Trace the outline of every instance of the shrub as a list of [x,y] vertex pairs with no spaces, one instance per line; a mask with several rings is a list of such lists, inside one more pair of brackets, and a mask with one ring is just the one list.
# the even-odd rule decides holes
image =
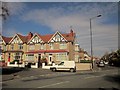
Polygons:
[[90,60],[80,60],[80,63],[92,63],[92,61]]
[[21,64],[23,63],[19,63],[19,60],[15,60],[9,63],[11,64],[15,64],[16,61],[18,63],[16,64]]

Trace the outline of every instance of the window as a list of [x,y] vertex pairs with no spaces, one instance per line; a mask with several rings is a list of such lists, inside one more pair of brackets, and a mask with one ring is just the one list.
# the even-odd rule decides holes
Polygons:
[[3,40],[1,38],[0,40],[0,44],[2,44]]
[[57,34],[55,37],[57,41],[60,41],[60,35]]
[[3,45],[0,45],[0,50],[3,50]]
[[51,49],[55,48],[53,47],[53,43],[50,43],[50,49]]
[[75,45],[75,51],[79,51],[79,46],[77,45]]
[[60,43],[60,49],[66,49],[67,48],[67,44],[65,43]]
[[30,62],[34,61],[34,54],[29,54],[27,55],[26,56],[26,60],[28,60]]
[[57,65],[64,65],[64,62],[62,62]]
[[36,43],[38,43],[38,38],[39,37],[35,36],[34,41]]
[[44,44],[41,44],[41,49],[44,49]]
[[75,61],[78,62],[79,60],[79,55],[75,55]]
[[12,43],[11,48],[12,51],[14,49],[14,45]]
[[0,45],[0,49],[4,51],[8,50],[7,49],[7,46],[3,45]]
[[57,54],[56,55],[56,60],[59,61],[64,61],[69,60],[67,58],[67,54],[65,53],[59,53]]
[[23,49],[23,45],[21,44],[18,45],[20,50]]
[[35,45],[29,45],[29,50],[35,50]]
[[15,53],[14,56],[15,61],[16,60],[20,60],[21,58],[21,54],[19,53]]

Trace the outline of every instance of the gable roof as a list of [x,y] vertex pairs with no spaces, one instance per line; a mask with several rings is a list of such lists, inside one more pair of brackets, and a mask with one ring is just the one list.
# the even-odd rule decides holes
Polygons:
[[48,42],[51,38],[53,35],[54,34],[46,34],[48,35],[43,35],[42,38],[44,41],[44,42]]
[[16,33],[9,42],[10,43],[13,41],[16,36],[19,38],[20,38],[18,34]]
[[37,33],[36,33],[31,37],[33,38],[29,39],[27,43],[29,43],[36,35],[43,41],[45,40],[43,40],[41,35]]
[[68,41],[74,41],[75,35],[75,33],[73,33],[73,35],[70,33],[66,33],[68,34],[62,34],[63,37]]
[[[37,33],[36,32],[33,36],[32,35],[30,39],[29,34],[25,36],[22,35],[17,33],[16,35],[12,37],[8,37],[2,36],[2,37],[6,44],[7,43],[8,43],[12,41],[15,36],[17,36],[21,39],[23,43],[27,43],[28,42],[36,35],[37,35],[45,42],[49,42],[58,32],[64,39],[65,37],[65,40],[73,42],[75,37],[75,33],[72,32],[63,34],[57,31],[56,33],[52,34],[41,35]],[[32,34],[32,33],[31,32],[31,34]]]
[[13,38],[12,36],[12,39],[8,42],[11,42],[14,37],[17,36],[21,39],[23,43],[27,43],[31,38],[29,38],[28,34],[27,36],[23,36],[23,35],[17,33]]
[[22,41],[24,43],[28,41],[28,40],[27,36],[23,36],[19,34],[17,34]]
[[53,36],[49,39],[48,43],[51,39],[52,40],[53,37],[58,34],[61,35],[66,41],[66,39],[61,33],[57,31],[56,33],[52,35]]
[[8,37],[2,36],[3,39],[5,43],[9,43],[12,38],[13,37]]
[[[38,34],[40,33],[34,33],[36,34],[32,36],[35,37],[33,36],[38,35],[44,42],[48,42],[51,38],[52,40],[52,37],[54,37],[54,35],[56,35],[57,31],[55,34],[50,34],[42,35]],[[71,33],[61,34],[61,33],[59,34],[63,36],[63,38],[64,38],[68,41],[74,41],[74,39],[75,33],[74,33],[73,37]],[[31,37],[30,41],[32,39]],[[29,41],[28,40],[28,42],[29,42]]]

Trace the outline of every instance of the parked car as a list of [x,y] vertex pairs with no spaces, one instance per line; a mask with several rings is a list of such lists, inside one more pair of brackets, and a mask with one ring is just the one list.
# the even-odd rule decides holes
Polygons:
[[105,67],[105,65],[104,61],[100,61],[97,65],[99,67]]
[[54,71],[61,70],[66,70],[72,72],[76,72],[76,66],[74,61],[65,61],[61,62],[58,64],[50,67],[50,70]]

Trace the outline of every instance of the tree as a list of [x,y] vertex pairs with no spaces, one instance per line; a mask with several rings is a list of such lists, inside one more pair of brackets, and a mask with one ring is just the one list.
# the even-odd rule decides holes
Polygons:
[[105,61],[108,61],[110,66],[111,65],[112,65],[120,67],[120,49],[116,50],[118,51],[113,51],[110,53],[105,53],[102,57],[101,59]]
[[113,64],[114,66],[118,66],[119,68],[120,64],[120,50],[119,48],[116,52],[112,52],[110,55],[109,65],[110,63],[110,65]]
[[3,2],[0,2],[0,7],[1,11],[0,9],[1,13],[0,11],[0,16],[2,16],[3,20],[6,20],[7,18],[8,15],[9,17],[9,12],[7,7],[7,3]]

